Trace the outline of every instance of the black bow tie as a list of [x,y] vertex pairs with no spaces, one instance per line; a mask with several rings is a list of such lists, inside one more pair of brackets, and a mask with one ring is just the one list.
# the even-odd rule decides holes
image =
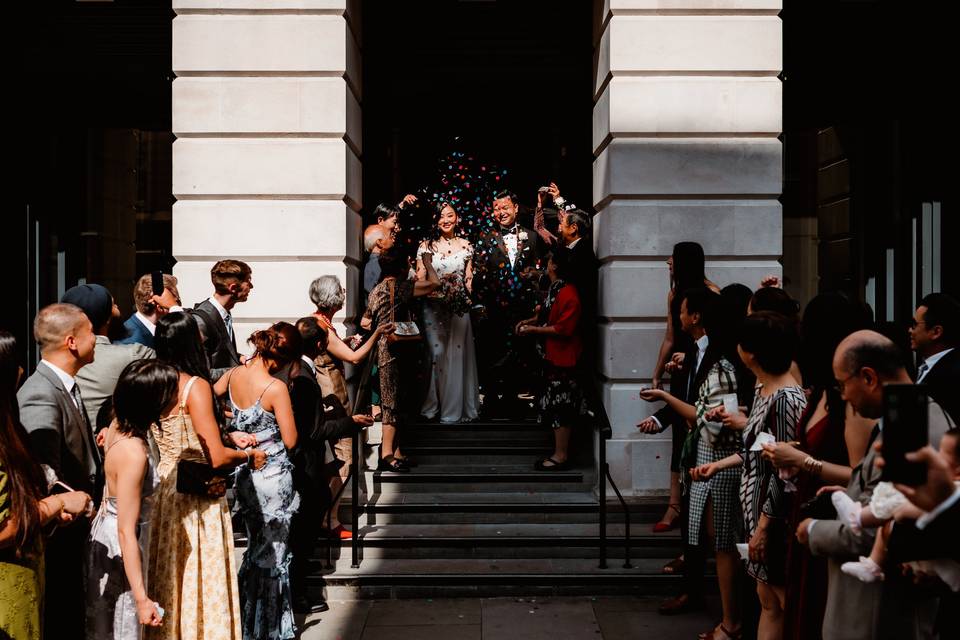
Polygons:
[[518,230],[518,225],[515,224],[511,227],[501,227],[501,235],[513,234],[517,234]]

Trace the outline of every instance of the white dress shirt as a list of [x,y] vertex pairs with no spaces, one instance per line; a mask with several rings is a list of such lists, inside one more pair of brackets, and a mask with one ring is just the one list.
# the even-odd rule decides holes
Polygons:
[[154,322],[153,322],[143,314],[138,311],[135,313],[135,317],[147,328],[151,335],[155,335],[156,330],[156,326]]
[[50,368],[57,376],[61,381],[64,387],[76,406],[79,407],[76,397],[73,393],[73,388],[76,383],[75,378],[47,360],[41,358],[41,362]]
[[518,244],[519,240],[518,233],[518,227],[515,225],[510,231],[502,231],[502,236],[511,266],[515,264],[518,253]]

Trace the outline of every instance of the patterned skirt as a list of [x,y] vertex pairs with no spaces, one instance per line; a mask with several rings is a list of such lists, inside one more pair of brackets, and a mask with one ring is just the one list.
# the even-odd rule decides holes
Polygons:
[[587,413],[586,401],[580,384],[577,378],[577,370],[572,367],[558,367],[545,360],[543,371],[543,389],[540,399],[540,423],[550,426],[555,429],[561,427],[574,427],[580,425]]
[[[720,471],[707,481],[691,482],[690,490],[688,534],[689,544],[696,546],[700,544],[701,527],[706,536],[705,510],[708,500],[712,498],[712,508],[715,537],[712,542],[716,551],[733,551],[742,534],[742,517],[738,492],[740,483],[741,468],[738,466]],[[697,445],[697,466],[715,462],[739,452],[737,447],[716,447],[710,444],[706,438],[701,437]]]

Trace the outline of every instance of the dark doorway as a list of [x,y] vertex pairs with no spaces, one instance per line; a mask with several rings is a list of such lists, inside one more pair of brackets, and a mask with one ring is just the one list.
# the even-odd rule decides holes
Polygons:
[[363,3],[363,182],[364,212],[369,214],[379,202],[396,203],[405,193],[426,185],[434,178],[438,159],[459,150],[508,170],[502,184],[518,194],[523,205],[535,205],[537,188],[552,180],[558,183],[564,196],[586,209],[592,202],[592,2],[456,0]]

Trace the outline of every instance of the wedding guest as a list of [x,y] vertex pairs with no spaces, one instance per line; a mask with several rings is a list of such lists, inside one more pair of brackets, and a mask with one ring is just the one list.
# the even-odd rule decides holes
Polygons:
[[87,588],[86,631],[88,640],[138,640],[141,636],[141,625],[158,626],[162,623],[162,614],[156,602],[149,597],[143,567],[149,539],[154,495],[158,483],[155,462],[150,456],[147,440],[151,426],[174,407],[177,399],[178,373],[172,366],[153,360],[140,360],[128,364],[120,374],[113,397],[115,419],[107,430],[104,439],[105,494],[91,528],[86,564]]
[[[225,495],[225,483],[205,467],[221,474],[245,463],[258,470],[266,462],[266,454],[258,449],[239,451],[224,445],[214,411],[214,401],[208,362],[199,327],[194,315],[182,312],[172,312],[160,319],[157,324],[156,349],[158,359],[175,367],[178,372],[178,404],[162,416],[159,425],[152,425],[151,432],[161,454],[157,470],[160,480],[155,498],[147,575],[152,595],[165,611],[162,627],[147,627],[147,639],[179,640],[186,637],[207,640],[241,640],[241,618],[232,522]],[[251,445],[246,436],[232,435],[237,446]],[[183,492],[177,489],[180,473],[185,474]]]
[[960,421],[960,396],[956,392],[960,385],[960,353],[956,348],[960,338],[960,302],[944,292],[926,295],[920,302],[912,320],[909,332],[911,348],[921,361],[917,371],[917,383],[926,385],[932,397],[945,408],[955,421]]
[[162,278],[165,289],[162,295],[167,298],[167,307],[156,302],[152,284],[152,274],[144,274],[137,282],[133,290],[133,297],[136,310],[124,323],[124,327],[127,332],[127,337],[121,340],[116,341],[117,344],[140,344],[153,350],[156,322],[160,317],[171,310],[170,307],[180,304],[177,286],[178,281],[173,275],[163,274]]
[[[765,456],[777,469],[797,470],[797,476],[792,480],[796,488],[787,530],[794,531],[801,520],[808,516],[813,503],[803,510],[803,505],[814,499],[822,486],[848,483],[853,469],[865,455],[867,442],[875,421],[858,415],[842,398],[833,378],[832,362],[835,349],[845,337],[864,326],[865,320],[859,306],[842,293],[822,293],[810,300],[802,315],[799,364],[810,395],[807,406],[797,426],[797,447],[781,442],[765,446]],[[788,540],[788,579],[785,595],[784,627],[785,637],[800,640],[820,637],[827,592],[827,565],[825,559],[815,557],[791,535]]]
[[548,255],[547,274],[551,282],[544,308],[546,324],[521,323],[517,329],[519,336],[531,335],[544,337],[544,388],[540,398],[540,423],[552,427],[554,435],[554,453],[536,462],[535,469],[542,471],[561,471],[571,468],[569,446],[572,430],[583,425],[587,410],[581,379],[577,371],[577,364],[582,352],[582,338],[578,330],[581,307],[577,288],[565,280],[573,274],[572,256],[567,249],[558,249]]
[[254,471],[248,466],[241,467],[236,474],[235,490],[248,535],[248,544],[239,570],[240,602],[243,613],[242,626],[245,638],[293,639],[296,635],[289,571],[291,556],[289,544],[291,520],[300,507],[300,497],[294,488],[293,467],[287,452],[295,448],[298,436],[289,391],[285,384],[277,384],[273,374],[292,363],[299,362],[303,352],[302,339],[294,326],[280,321],[267,329],[254,332],[248,342],[256,351],[244,364],[229,371],[214,385],[215,394],[228,398],[234,429],[251,437],[254,445],[262,448],[267,457],[264,468]]
[[424,306],[424,331],[431,362],[427,394],[420,412],[427,420],[439,419],[440,423],[451,424],[475,420],[478,415],[480,400],[474,338],[469,312],[473,277],[473,245],[460,234],[458,213],[452,205],[442,202],[438,206],[434,229],[429,238],[420,243],[417,254],[417,279],[423,281],[427,279],[426,267],[420,257],[425,253],[431,254],[434,268],[445,287],[435,294],[443,297],[427,296]]
[[[82,521],[92,503],[90,495],[82,490],[47,496],[48,482],[40,465],[30,450],[29,436],[20,421],[15,392],[23,372],[17,362],[15,337],[0,329],[0,636],[20,640],[38,640],[42,637],[41,606],[44,601],[44,528],[51,523],[65,525]],[[66,573],[69,567],[50,567],[59,581],[71,581],[77,577]],[[50,634],[64,631],[70,634],[55,637],[76,636],[76,629],[66,630],[58,626],[48,628]],[[62,614],[68,608],[53,608]],[[70,529],[64,529],[58,533],[65,536]]]
[[[379,256],[393,247],[396,241],[396,236],[386,227],[380,224],[375,224],[367,227],[364,232],[363,237],[364,250],[369,254],[363,270],[363,280],[364,300],[380,280]],[[379,210],[385,205],[378,205]]]
[[572,203],[568,203],[560,194],[559,188],[555,182],[550,182],[549,186],[538,190],[537,197],[537,206],[535,211],[533,227],[546,246],[552,247],[558,243],[560,234],[559,227],[561,220],[561,213],[577,207]]
[[[702,637],[730,639],[739,637],[741,624],[736,585],[739,571],[739,559],[736,549],[740,531],[737,507],[742,443],[739,430],[714,419],[711,412],[723,406],[724,396],[737,394],[736,368],[732,365],[734,337],[731,330],[737,323],[725,317],[720,295],[704,287],[678,293],[681,298],[679,317],[682,331],[695,341],[696,353],[690,353],[693,381],[687,401],[657,388],[641,391],[641,397],[648,401],[664,401],[689,427],[684,446],[681,467],[690,473],[683,476],[687,521],[684,552],[684,594],[664,604],[661,613],[673,613],[699,606],[704,599],[705,542],[710,543],[715,555],[723,616],[718,626]],[[653,425],[645,424],[647,432],[657,432]]]
[[761,436],[780,442],[790,442],[796,439],[796,428],[807,401],[804,390],[789,372],[796,353],[797,337],[795,325],[782,315],[766,311],[752,313],[743,324],[738,349],[741,359],[757,378],[757,390],[743,435],[743,465],[740,488],[740,499],[748,545],[747,573],[756,580],[761,609],[757,634],[759,638],[778,638],[782,636],[786,573],[786,520],[791,508],[784,482],[769,462],[763,458],[763,449],[758,450],[753,446]]
[[525,411],[517,396],[534,376],[531,371],[537,361],[532,343],[514,340],[517,323],[533,316],[537,302],[537,285],[540,259],[535,232],[518,224],[519,205],[516,195],[509,191],[495,193],[492,205],[494,224],[478,237],[474,260],[474,298],[479,303],[478,314],[482,319],[478,330],[481,382],[484,397],[482,411],[492,418],[521,417]]
[[[674,354],[688,352],[692,346],[691,341],[681,330],[679,324],[679,293],[689,289],[705,287],[718,292],[719,288],[707,279],[705,272],[705,258],[702,246],[695,242],[681,242],[674,245],[671,256],[667,259],[670,281],[666,307],[667,318],[664,336],[660,348],[656,365],[651,377],[653,388],[662,388],[662,376],[666,372],[672,376],[681,370],[681,364],[674,361]],[[660,425],[662,431],[672,426],[671,472],[670,493],[667,510],[652,529],[657,533],[669,531],[677,527],[681,517],[680,454],[686,431],[686,424],[680,422]],[[671,377],[671,393],[677,397],[683,397],[687,391],[674,385],[689,383],[688,379],[676,380]],[[682,559],[669,564],[669,574],[682,571]]]
[[558,230],[562,244],[570,251],[572,264],[570,281],[577,289],[581,303],[581,312],[579,332],[583,340],[583,353],[580,363],[585,382],[592,383],[596,369],[596,340],[597,280],[599,265],[593,250],[591,229],[592,223],[590,216],[585,211],[575,208],[558,213],[559,221]]
[[230,259],[218,261],[211,269],[211,281],[214,287],[214,294],[207,299],[197,304],[191,312],[196,318],[204,338],[203,346],[209,358],[212,380],[216,380],[228,369],[240,364],[234,331],[232,311],[236,304],[246,302],[253,287],[251,269],[245,262]]
[[[426,271],[426,280],[409,280],[410,260],[396,247],[381,256],[381,280],[371,293],[368,308],[374,327],[383,329],[397,321],[412,321],[410,305],[414,298],[426,296],[436,290],[440,285],[439,277],[433,267],[431,254],[423,253],[420,258]],[[399,349],[390,345],[387,335],[381,335],[378,340],[378,360],[382,413],[382,441],[378,471],[408,472],[410,468],[404,462],[397,439],[400,415],[398,392],[400,363],[398,359]]]
[[[97,502],[103,485],[101,460],[76,377],[81,368],[93,361],[96,342],[91,323],[82,310],[73,305],[60,303],[42,308],[34,321],[34,337],[40,348],[41,358],[33,375],[29,377],[17,393],[21,422],[29,434],[32,454],[37,462],[49,466],[58,479],[72,489],[91,494]],[[73,637],[83,628],[84,614],[83,552],[90,523],[84,519],[51,539],[46,549],[46,604],[44,608],[44,628],[49,637]]]
[[373,424],[372,417],[364,415],[348,416],[334,396],[322,397],[320,387],[315,376],[315,360],[325,350],[328,332],[322,328],[314,316],[298,319],[296,326],[302,340],[303,354],[299,363],[292,363],[273,375],[288,385],[297,433],[297,445],[292,452],[294,487],[301,498],[301,507],[293,517],[290,526],[290,548],[292,555],[290,566],[290,580],[294,613],[325,612],[329,607],[322,598],[311,603],[307,596],[306,579],[315,543],[321,532],[324,514],[332,507],[328,473],[325,458],[328,440],[336,441],[344,437],[352,437],[358,429]]
[[61,298],[61,302],[73,304],[83,310],[92,324],[96,339],[96,359],[79,370],[76,379],[82,395],[90,424],[94,426],[100,408],[106,399],[112,397],[119,375],[127,365],[134,361],[155,356],[153,349],[139,343],[123,344],[112,344],[108,336],[111,319],[119,317],[120,313],[110,292],[102,285],[94,284],[82,284],[67,290]]
[[[806,518],[796,527],[796,537],[803,544],[808,545],[813,555],[826,557],[828,562],[828,591],[822,630],[824,639],[922,638],[933,637],[931,629],[936,610],[936,600],[925,591],[919,591],[901,581],[866,584],[841,572],[842,563],[868,553],[873,543],[874,533],[867,529],[856,535],[846,519],[834,518]],[[834,376],[843,398],[859,415],[878,421],[883,416],[883,386],[890,384],[911,384],[902,352],[890,339],[874,331],[860,330],[844,338],[838,346],[832,362]],[[880,469],[877,465],[878,447],[872,446],[882,441],[882,419],[873,429],[864,458],[854,469],[846,486],[827,487],[823,491],[844,491],[849,498],[862,504],[868,503],[880,480]],[[929,437],[931,444],[937,445],[949,426],[944,411],[937,406],[938,411],[930,410]]]
[[[358,365],[364,361],[383,333],[392,329],[389,325],[374,328],[372,336],[355,350],[339,337],[332,318],[343,309],[346,293],[339,278],[334,275],[325,275],[314,280],[309,287],[309,297],[317,309],[313,316],[326,333],[325,348],[318,353],[314,361],[314,368],[322,397],[334,395],[345,413],[350,407],[344,363]],[[331,491],[336,493],[350,474],[352,462],[352,437],[345,436],[330,444],[339,463],[339,475],[331,480]],[[339,501],[331,509],[331,535],[344,539],[350,539],[353,534],[338,520]],[[357,335],[347,338],[352,344],[361,337]]]

